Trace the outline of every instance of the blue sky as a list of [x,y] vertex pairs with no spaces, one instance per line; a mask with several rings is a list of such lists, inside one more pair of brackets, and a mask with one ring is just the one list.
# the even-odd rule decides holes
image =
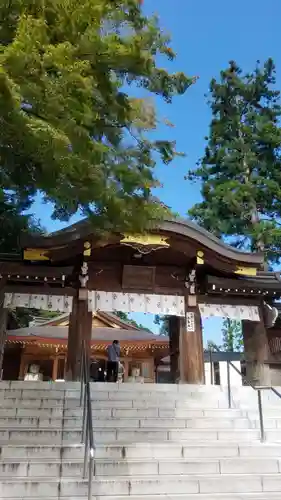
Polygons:
[[[172,38],[172,45],[178,57],[173,63],[164,63],[172,71],[183,71],[189,75],[199,75],[197,83],[182,96],[175,99],[170,106],[158,100],[156,102],[160,117],[169,119],[175,126],[171,129],[160,125],[158,136],[177,140],[177,150],[185,152],[187,156],[183,159],[178,159],[170,166],[157,165],[157,176],[165,186],[157,191],[157,195],[176,212],[185,215],[188,209],[200,199],[200,186],[191,184],[184,180],[185,173],[194,166],[204,149],[204,138],[208,133],[210,114],[204,95],[207,91],[211,78],[219,75],[220,70],[226,67],[229,60],[236,60],[245,71],[251,70],[258,59],[263,61],[269,57],[273,58],[277,67],[277,86],[281,87],[281,32],[280,28],[281,10],[281,0],[267,0],[266,4],[261,0],[238,0],[231,2],[224,0],[214,0],[210,3],[206,0],[144,0],[144,8],[147,13],[157,13],[163,30],[168,32]],[[51,208],[47,206],[42,206],[39,197],[34,206],[37,217],[48,230],[53,231],[65,225],[50,220]],[[204,326],[204,338],[220,342],[221,321],[207,320]],[[153,318],[136,315],[138,319],[149,326],[153,326]]]

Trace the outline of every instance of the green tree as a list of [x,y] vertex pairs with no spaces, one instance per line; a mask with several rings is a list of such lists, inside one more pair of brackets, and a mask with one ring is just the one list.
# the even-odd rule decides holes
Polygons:
[[222,346],[217,345],[214,341],[210,340],[207,341],[207,345],[204,349],[204,352],[208,352],[210,351],[215,352],[219,350],[220,351],[222,350]]
[[30,201],[38,191],[54,205],[53,217],[65,220],[78,211],[84,215],[93,217],[102,229],[115,228],[142,230],[150,220],[163,214],[163,208],[151,200],[151,191],[158,183],[154,173],[157,153],[166,164],[176,156],[175,143],[160,139],[149,140],[147,131],[156,127],[157,121],[153,105],[147,101],[134,97],[136,87],[141,87],[152,94],[160,96],[169,103],[175,95],[183,94],[193,81],[182,73],[171,74],[155,63],[159,54],[173,61],[175,56],[168,37],[164,34],[156,18],[149,18],[143,15],[139,0],[2,0],[0,7],[0,164],[0,186],[3,191],[11,190],[19,197]]
[[281,134],[279,123],[281,112],[279,93],[275,88],[275,66],[270,58],[262,67],[258,62],[254,72],[245,75],[235,62],[230,62],[229,67],[221,73],[219,80],[213,79],[210,85],[210,103],[212,118],[208,140],[204,155],[194,170],[189,172],[189,179],[202,181],[202,201],[198,203],[189,211],[189,215],[197,222],[208,230],[220,237],[224,236],[231,237],[228,241],[238,247],[267,252],[271,250],[269,257],[273,257],[280,247],[281,228],[279,222],[281,215]]
[[[16,254],[20,252],[19,238],[20,234],[26,233],[43,232],[43,230],[39,223],[30,215],[25,211],[31,207],[29,203],[18,199],[16,195],[12,193],[3,193],[0,202],[0,225],[1,229],[0,238],[0,252],[2,259],[11,258],[11,254]],[[7,329],[13,329],[27,327],[34,316],[40,316],[47,320],[58,314],[47,311],[41,311],[34,309],[16,308],[9,311],[7,319]]]
[[14,329],[28,327],[30,322],[36,317],[46,321],[50,320],[58,316],[58,313],[50,311],[22,308],[16,308],[11,310],[10,310],[8,315],[7,322],[7,329]]
[[19,240],[20,234],[34,232],[38,233],[43,231],[38,222],[34,219],[32,215],[24,213],[29,207],[29,204],[19,199],[12,193],[3,192],[0,198],[0,225],[1,229],[0,236],[0,253],[16,253],[20,251]]
[[146,327],[140,323],[137,323],[136,321],[129,317],[128,313],[127,313],[120,311],[114,311],[114,314],[123,321],[136,327],[149,332],[152,333],[151,330]]
[[243,348],[243,338],[241,322],[236,320],[230,320],[229,318],[225,318],[223,322],[222,333],[223,340],[222,349],[223,351],[236,352],[240,352]]
[[160,326],[159,333],[160,335],[165,336],[169,336],[169,316],[161,315],[155,315],[154,322],[154,324]]

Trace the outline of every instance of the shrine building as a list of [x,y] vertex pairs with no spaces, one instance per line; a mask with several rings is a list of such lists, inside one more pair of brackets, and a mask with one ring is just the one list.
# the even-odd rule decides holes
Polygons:
[[[280,365],[270,346],[272,331],[278,315],[277,305],[281,295],[281,274],[265,271],[263,255],[258,253],[247,253],[228,246],[214,236],[190,221],[175,219],[166,219],[145,235],[112,233],[105,236],[96,233],[89,220],[85,220],[60,231],[47,235],[21,236],[22,255],[0,255],[0,290],[3,306],[0,312],[0,329],[1,353],[7,340],[5,323],[8,309],[16,307],[27,307],[53,311],[70,316],[67,328],[67,355],[64,372],[66,380],[78,380],[80,376],[81,344],[82,340],[91,354],[93,313],[120,311],[128,313],[145,312],[169,316],[169,349],[171,373],[173,382],[200,384],[205,382],[202,330],[202,318],[214,316],[242,321],[247,373],[253,383],[270,385],[272,380],[281,379]],[[279,338],[277,329],[273,338]]]
[[[106,372],[107,348],[115,339],[120,341],[121,355],[120,361],[125,369],[122,379],[125,383],[132,375],[132,370],[137,367],[144,382],[155,382],[155,370],[160,360],[169,354],[169,337],[156,335],[120,319],[114,314],[95,311],[92,318],[91,359],[91,376],[93,381],[104,381]],[[24,380],[31,364],[39,365],[43,380],[48,381],[64,380],[67,354],[67,348],[69,321],[69,313],[64,313],[59,316],[44,322],[39,321],[26,328],[21,328],[7,332],[3,364],[3,380]]]

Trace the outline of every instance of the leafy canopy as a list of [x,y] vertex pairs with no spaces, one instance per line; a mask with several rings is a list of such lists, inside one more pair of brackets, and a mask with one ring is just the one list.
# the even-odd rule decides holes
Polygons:
[[0,225],[1,229],[0,236],[0,253],[16,253],[20,252],[19,239],[20,234],[27,233],[36,233],[44,231],[33,217],[27,213],[23,214],[30,206],[16,197],[14,193],[3,192],[0,198]]
[[164,336],[169,336],[169,316],[163,315],[155,315],[154,321],[154,325],[155,324],[159,326],[159,335]]
[[223,342],[222,349],[223,351],[232,352],[240,352],[243,348],[243,339],[242,326],[241,321],[234,320],[230,320],[228,317],[223,320],[222,333]]
[[[21,250],[19,243],[19,235],[25,233],[42,233],[43,231],[38,222],[30,215],[26,212],[30,204],[26,204],[11,193],[3,193],[3,196],[0,200],[0,225],[1,229],[0,238],[0,252],[2,258],[6,258],[4,254],[18,254]],[[41,318],[47,320],[57,315],[57,313],[53,313],[49,311],[40,311],[35,309],[15,308],[8,311],[7,326],[8,329],[14,329],[29,326],[29,322],[36,316],[40,315]]]
[[217,345],[214,341],[210,340],[207,343],[207,347],[206,351],[212,351],[216,352],[217,350],[225,352],[239,352],[243,351],[243,339],[242,326],[241,321],[236,320],[232,320],[228,318],[224,318],[222,326],[222,345]]
[[20,198],[32,200],[38,189],[46,199],[54,204],[53,218],[67,219],[79,210],[85,215],[95,217],[103,228],[114,227],[141,229],[148,220],[161,214],[163,209],[150,200],[150,191],[157,183],[153,170],[158,152],[165,163],[169,163],[175,155],[175,144],[164,140],[149,141],[147,131],[155,127],[157,122],[153,105],[141,99],[129,97],[125,89],[131,86],[130,96],[136,86],[144,88],[168,102],[177,94],[183,94],[193,81],[182,73],[171,74],[156,65],[156,58],[159,54],[171,60],[175,57],[168,37],[163,34],[156,18],[144,17],[139,0],[2,0],[0,7],[0,184],[3,191],[11,190]]
[[140,329],[152,333],[151,330],[146,327],[140,323],[138,323],[134,320],[130,318],[129,317],[128,313],[127,313],[120,311],[114,311],[114,314],[123,321]]
[[275,67],[273,61],[269,58],[262,67],[259,62],[252,73],[244,74],[235,62],[230,62],[229,67],[221,73],[219,80],[213,79],[210,85],[210,97],[209,102],[212,113],[209,136],[204,156],[199,162],[196,169],[189,173],[189,179],[202,181],[202,202],[196,204],[189,212],[190,216],[201,225],[218,236],[232,236],[231,242],[236,246],[255,250],[273,251],[268,257],[273,257],[276,249],[280,248],[281,228],[279,222],[281,215],[281,134],[279,123],[281,112],[279,93],[274,87],[275,81]]

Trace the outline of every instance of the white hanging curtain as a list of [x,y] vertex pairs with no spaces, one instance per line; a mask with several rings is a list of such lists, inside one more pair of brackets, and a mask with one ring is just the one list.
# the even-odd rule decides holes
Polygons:
[[105,312],[120,311],[128,313],[134,313],[138,312],[158,314],[168,315],[185,316],[185,302],[183,296],[177,296],[148,294],[126,293],[121,293],[97,291],[93,291],[89,293],[89,310],[92,311],[100,310]]
[[200,303],[199,306],[200,313],[202,318],[217,317],[222,317],[231,319],[236,320],[247,320],[256,322],[260,321],[259,309],[257,306],[253,306],[241,305],[243,306],[236,305],[212,304]]
[[57,295],[31,294],[5,293],[4,308],[12,308],[19,307],[30,308],[53,311],[54,312],[66,312],[70,313],[72,309],[72,302],[73,298],[70,296]]

